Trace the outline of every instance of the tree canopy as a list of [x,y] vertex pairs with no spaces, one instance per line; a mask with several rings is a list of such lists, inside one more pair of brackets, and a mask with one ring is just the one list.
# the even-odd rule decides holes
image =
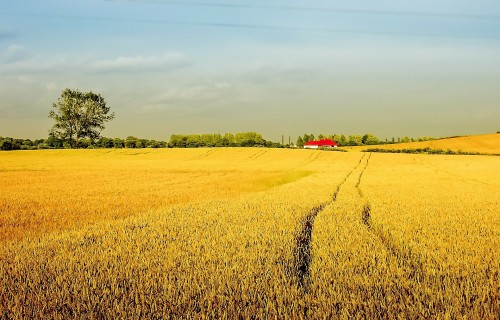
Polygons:
[[169,144],[169,147],[179,147],[183,148],[202,147],[250,147],[255,146],[276,147],[282,145],[265,140],[260,133],[253,132],[234,133],[227,133],[223,135],[219,134],[196,134],[184,135],[176,134],[171,136]]
[[110,109],[101,95],[91,92],[82,92],[78,90],[65,89],[62,93],[60,98],[53,105],[53,110],[50,111],[49,116],[56,122],[50,131],[50,135],[65,142],[72,148],[78,147],[80,140],[88,138],[92,141],[100,137],[100,132],[105,128],[104,124],[114,118],[114,113],[109,113]]

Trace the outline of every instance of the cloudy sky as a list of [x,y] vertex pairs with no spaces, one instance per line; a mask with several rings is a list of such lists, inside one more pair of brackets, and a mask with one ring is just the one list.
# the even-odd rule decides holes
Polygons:
[[0,0],[0,135],[27,138],[46,137],[52,122],[47,116],[51,107],[65,88],[101,93],[117,116],[102,134],[111,137],[135,136],[167,140],[172,133],[204,133],[254,131],[263,133],[266,139],[279,141],[282,135],[296,137],[304,133],[373,133],[382,138],[396,136],[443,136],[494,132],[500,129],[500,2],[496,0],[345,1],[299,0],[209,0],[177,1],[157,0]]

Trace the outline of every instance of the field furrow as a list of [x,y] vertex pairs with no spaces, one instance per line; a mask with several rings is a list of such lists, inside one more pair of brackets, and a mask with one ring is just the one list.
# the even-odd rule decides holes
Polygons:
[[346,174],[344,178],[337,186],[330,199],[326,202],[324,202],[317,206],[313,207],[305,217],[301,221],[299,229],[296,236],[295,243],[296,243],[294,253],[294,273],[297,279],[297,284],[307,292],[310,282],[310,266],[312,258],[311,255],[311,248],[312,234],[314,226],[314,222],[316,218],[327,206],[331,205],[336,201],[338,193],[343,185],[354,171],[360,166],[366,155],[363,155],[356,166]]

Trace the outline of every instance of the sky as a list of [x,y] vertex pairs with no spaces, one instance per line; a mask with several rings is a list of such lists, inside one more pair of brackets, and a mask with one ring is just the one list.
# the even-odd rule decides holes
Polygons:
[[143,138],[168,140],[171,134],[214,133],[256,131],[273,141],[281,141],[281,136],[296,138],[304,133],[325,134],[357,134],[372,133],[381,138],[435,136],[493,133],[500,129],[500,0],[342,1],[302,0],[204,0],[182,1],[152,0],[0,0],[0,136],[24,138],[45,138],[54,121],[47,114],[65,88],[100,93],[116,116],[103,132],[103,136],[124,138],[131,135]]

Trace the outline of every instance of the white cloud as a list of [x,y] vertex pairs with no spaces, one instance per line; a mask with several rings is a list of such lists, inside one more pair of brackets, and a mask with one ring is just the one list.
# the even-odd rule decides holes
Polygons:
[[191,65],[191,62],[181,54],[169,52],[159,55],[143,56],[145,55],[133,56],[125,56],[114,59],[100,60],[87,56],[73,56],[61,54],[48,56],[34,55],[24,47],[19,45],[12,45],[3,52],[0,51],[0,69],[5,73],[39,73],[48,72],[64,74],[70,71],[76,71],[80,73],[83,69],[94,73],[118,73],[131,72],[135,73],[152,72],[166,72]]
[[223,82],[214,82],[214,86],[218,89],[225,89],[231,87],[231,86],[232,85],[227,82],[221,81]]
[[120,57],[113,59],[96,61],[92,66],[95,71],[102,72],[133,72],[167,71],[187,66],[191,64],[182,54],[172,52],[168,52],[161,55],[143,56],[144,55],[125,57]]
[[151,96],[148,103],[142,105],[142,110],[148,112],[153,111],[172,110],[182,110],[182,113],[197,114],[205,113],[219,108],[229,100],[234,99],[234,90],[229,83],[221,81],[209,81],[201,84],[183,85],[171,86],[166,88]]
[[170,88],[166,91],[156,96],[153,100],[157,103],[168,103],[185,102],[189,102],[212,101],[217,99],[219,95],[213,88],[209,88],[204,86],[193,86],[189,87],[178,87]]
[[16,78],[18,79],[18,83],[21,84],[29,84],[33,82],[34,81],[32,77],[30,76],[24,75],[20,75]]
[[58,89],[59,87],[56,83],[52,82],[49,82],[45,84],[46,89],[49,91],[53,91]]
[[53,72],[63,72],[80,65],[76,62],[71,62],[71,60],[64,56],[52,57],[44,57],[38,56],[26,55],[22,57],[20,56],[6,58],[0,57],[0,69],[5,74],[17,74],[21,73],[26,74]]
[[0,59],[2,62],[9,63],[14,63],[28,59],[30,57],[30,53],[25,47],[21,45],[13,44],[8,47],[5,51],[0,53]]

